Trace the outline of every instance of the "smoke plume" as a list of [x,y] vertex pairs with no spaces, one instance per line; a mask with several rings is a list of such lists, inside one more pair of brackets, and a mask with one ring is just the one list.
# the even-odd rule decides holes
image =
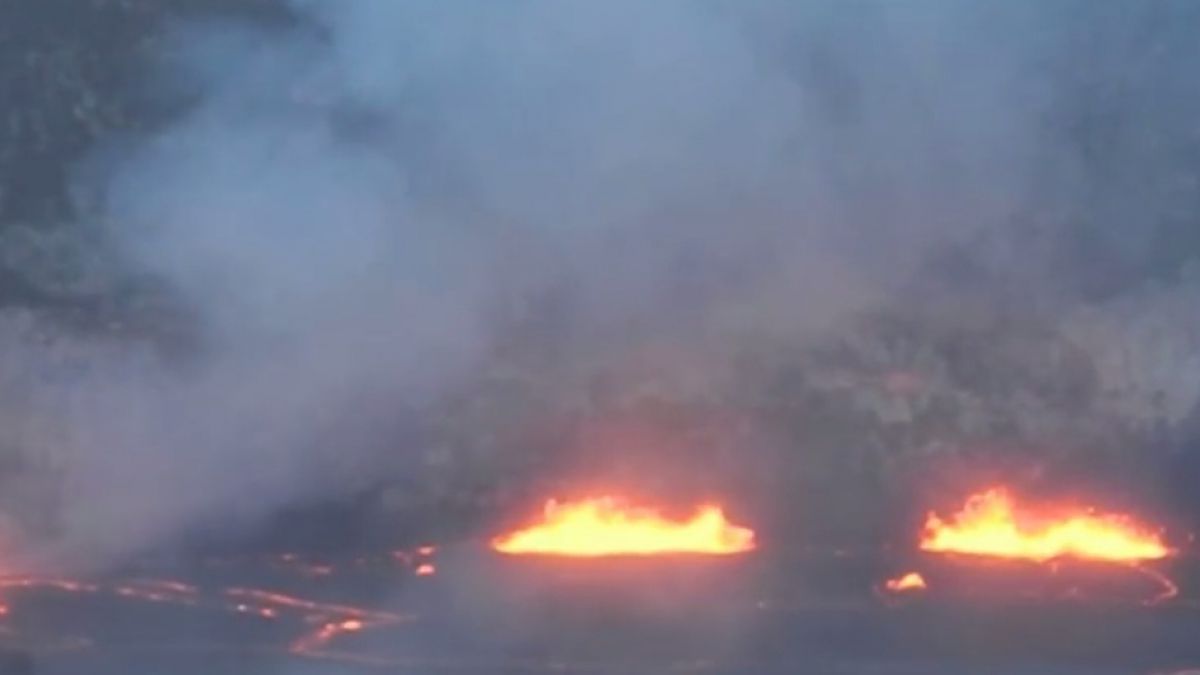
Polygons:
[[[46,444],[64,484],[58,520],[39,552],[111,561],[210,522],[250,523],[307,498],[338,498],[400,473],[421,449],[403,441],[411,416],[488,367],[504,340],[527,344],[548,365],[619,361],[651,345],[695,368],[719,374],[748,341],[805,345],[871,307],[917,305],[902,289],[960,292],[965,281],[929,264],[956,250],[982,289],[977,302],[1017,296],[1057,313],[1114,295],[1096,271],[1103,251],[1127,252],[1128,236],[1146,245],[1150,226],[1195,194],[1195,172],[1179,175],[1165,154],[1196,106],[1190,68],[1196,52],[1151,11],[1079,4],[1077,14],[1035,3],[885,2],[424,2],[292,0],[290,21],[264,25],[224,17],[173,27],[149,92],[177,102],[178,113],[158,129],[100,150],[87,169],[93,215],[124,266],[161,283],[189,311],[197,345],[185,359],[165,356],[148,347],[57,336],[56,347],[81,351],[73,368],[26,339],[32,319],[15,320],[4,378],[28,395],[22,405],[52,433],[26,433]],[[1133,287],[1151,251],[1112,261]],[[1077,149],[1093,142],[1090,124],[1114,127],[1094,162]],[[1191,181],[1166,197],[1151,193],[1153,173]],[[1094,253],[1079,256],[1077,231],[1090,232]],[[1137,26],[1154,21],[1154,40],[1138,42]]]

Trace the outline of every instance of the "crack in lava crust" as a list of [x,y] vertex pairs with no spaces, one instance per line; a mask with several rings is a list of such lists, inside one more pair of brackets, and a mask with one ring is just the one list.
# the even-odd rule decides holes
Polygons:
[[[12,625],[18,614],[14,594],[39,590],[70,595],[108,596],[129,601],[162,604],[257,617],[269,621],[292,621],[306,628],[286,644],[286,652],[298,657],[375,664],[380,659],[328,649],[340,637],[416,620],[416,614],[390,612],[347,604],[324,602],[274,590],[241,586],[232,586],[207,591],[194,584],[177,580],[137,578],[106,582],[85,581],[67,578],[29,575],[0,577],[0,635],[25,642],[39,642],[18,632]],[[423,569],[432,569],[433,547],[422,547],[414,552],[394,551],[386,557],[393,569],[399,568],[412,576],[429,576]],[[52,648],[40,647],[36,651],[65,651],[85,649],[101,645],[89,638],[55,639]],[[292,564],[304,577],[312,565],[301,562],[295,555],[280,556],[279,561]],[[327,566],[331,575],[337,569],[333,566]]]

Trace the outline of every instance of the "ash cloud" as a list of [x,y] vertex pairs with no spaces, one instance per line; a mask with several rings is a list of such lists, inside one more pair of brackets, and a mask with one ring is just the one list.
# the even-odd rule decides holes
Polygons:
[[[178,26],[156,88],[189,102],[168,125],[100,152],[84,173],[90,209],[123,266],[157,279],[195,319],[196,352],[178,363],[148,349],[77,341],[81,365],[50,384],[29,385],[30,405],[56,430],[51,454],[65,486],[49,556],[77,560],[80,550],[109,561],[208,523],[250,523],[303,499],[343,497],[405,469],[423,449],[400,443],[413,417],[494,365],[500,346],[515,343],[574,395],[584,386],[563,373],[627,366],[648,353],[669,354],[706,391],[732,386],[731,363],[749,344],[770,343],[800,348],[838,331],[863,312],[924,306],[933,297],[967,294],[969,305],[1027,300],[1033,314],[1073,314],[1139,284],[1153,254],[1126,252],[1163,218],[1181,218],[1195,190],[1165,146],[1188,131],[1185,110],[1197,105],[1184,74],[1195,52],[1157,13],[1187,13],[1169,2],[1067,11],[1034,3],[986,7],[965,3],[520,2],[501,4],[294,0],[289,21],[265,27],[228,19]],[[12,329],[17,368],[5,377],[20,378],[49,358]],[[1127,277],[1116,290],[1094,283],[1107,277],[1105,250]],[[1166,199],[1154,191],[1159,174],[1181,183]],[[1142,144],[1147,115],[1158,138]],[[932,263],[958,259],[955,274]],[[1079,236],[1099,252],[1080,255]]]

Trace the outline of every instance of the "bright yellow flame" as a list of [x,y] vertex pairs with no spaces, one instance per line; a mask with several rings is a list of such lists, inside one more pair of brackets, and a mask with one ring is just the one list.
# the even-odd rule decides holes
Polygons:
[[917,591],[926,589],[927,585],[922,576],[916,572],[910,572],[892,579],[885,580],[885,587],[888,591],[895,592]]
[[1158,534],[1122,514],[1099,514],[1089,511],[1058,516],[1018,513],[1011,496],[1003,488],[994,488],[970,497],[961,511],[946,522],[931,512],[927,517],[920,548],[926,551],[969,554],[1044,561],[1060,557],[1071,557],[1118,562],[1128,562],[1164,558],[1172,553]]
[[583,557],[622,555],[654,555],[680,553],[720,555],[744,552],[754,549],[754,534],[752,530],[730,524],[719,506],[701,505],[690,519],[683,521],[668,520],[654,510],[629,506],[611,496],[564,504],[551,500],[546,503],[542,523],[496,538],[492,543],[494,550],[509,554],[542,554]]

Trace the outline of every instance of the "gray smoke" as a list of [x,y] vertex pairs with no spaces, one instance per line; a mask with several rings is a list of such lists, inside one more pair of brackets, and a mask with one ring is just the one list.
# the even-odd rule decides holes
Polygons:
[[[1185,199],[1115,190],[1173,166],[1123,126],[1109,166],[1132,157],[1119,176],[1088,176],[1073,129],[1054,126],[1097,88],[1114,121],[1160,114],[1158,144],[1178,137],[1174,102],[1197,105],[1192,92],[1170,89],[1189,78],[1162,73],[1169,101],[1150,104],[1151,86],[1122,53],[1182,65],[1182,37],[1137,43],[1139,7],[1046,9],[1038,3],[884,2],[422,2],[293,0],[294,22],[266,27],[223,21],[177,27],[158,87],[192,102],[171,124],[100,155],[87,175],[103,175],[95,215],[126,266],[159,280],[194,314],[201,349],[183,364],[136,346],[79,344],[81,364],[24,403],[54,431],[52,457],[66,478],[60,528],[50,543],[51,554],[110,560],[209,521],[251,522],[303,498],[345,496],[396,470],[419,449],[398,444],[406,418],[485,367],[510,322],[533,321],[526,300],[558,293],[566,305],[559,320],[528,339],[557,345],[546,359],[581,360],[622,354],[652,343],[675,353],[699,352],[714,371],[747,338],[802,344],[868,307],[906,301],[895,294],[938,252],[962,248],[995,288],[1035,289],[1051,303],[1081,303],[1095,259],[1063,258],[1073,227],[1109,217],[1099,233],[1139,232]],[[17,337],[5,379],[38,369],[43,348]],[[1118,33],[1110,63],[1085,50],[1100,29]]]

